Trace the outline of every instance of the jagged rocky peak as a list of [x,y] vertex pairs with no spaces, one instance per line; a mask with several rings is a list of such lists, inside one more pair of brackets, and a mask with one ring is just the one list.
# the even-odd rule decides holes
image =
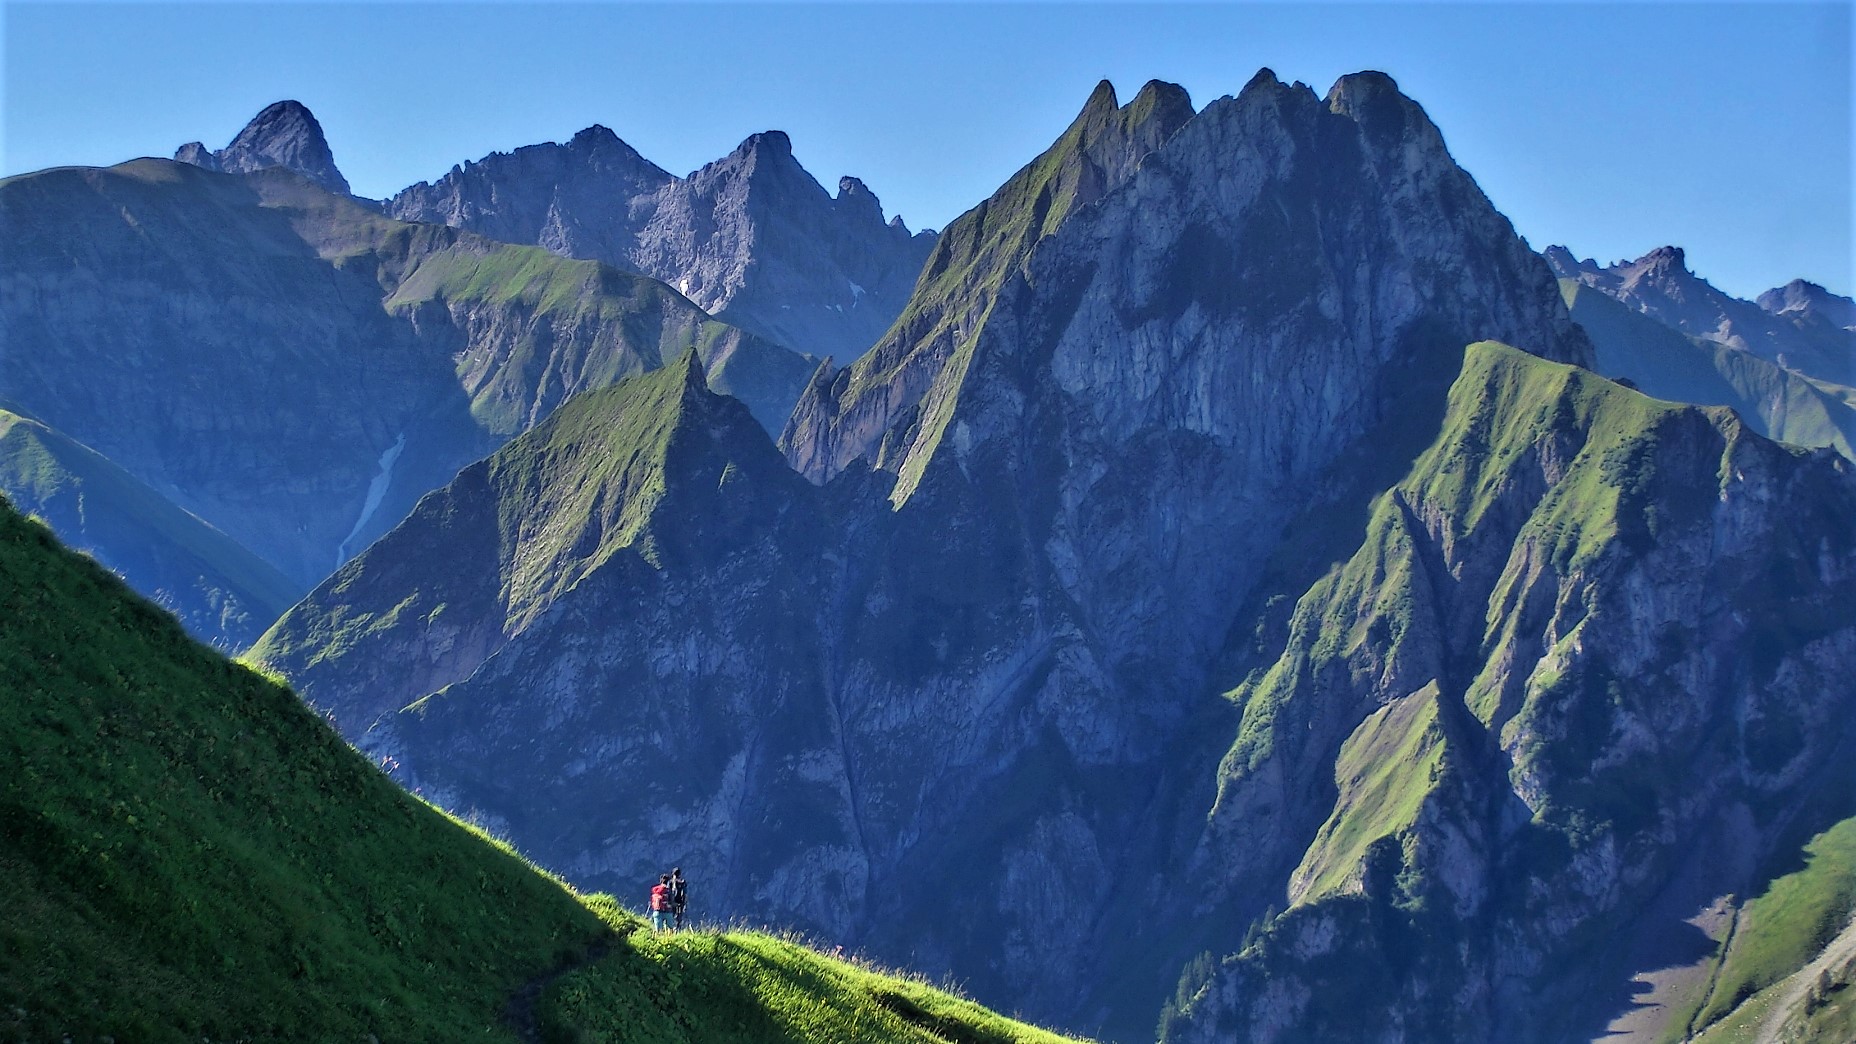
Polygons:
[[1768,313],[1785,318],[1820,318],[1833,326],[1856,330],[1856,300],[1832,293],[1821,285],[1802,279],[1796,279],[1783,286],[1766,291],[1757,298],[1757,304]]
[[190,142],[180,147],[174,156],[176,160],[216,171],[244,174],[277,166],[295,171],[321,186],[345,195],[351,194],[349,184],[336,166],[320,124],[306,106],[296,100],[284,100],[269,105],[248,123],[225,149],[209,152],[201,142]]
[[196,141],[184,144],[176,152],[174,157],[176,161],[193,165],[216,172],[222,172],[222,168],[213,152],[205,147],[203,143]]
[[1583,277],[1594,277],[1603,270],[1594,259],[1579,259],[1567,246],[1555,244],[1546,248],[1541,254],[1558,277],[1577,280]]
[[1684,249],[1665,244],[1634,260],[1619,261],[1602,268],[1591,262],[1568,261],[1571,252],[1550,247],[1547,258],[1559,274],[1604,293],[1636,311],[1692,337],[1699,337],[1752,353],[1794,371],[1843,385],[1856,384],[1856,352],[1851,337],[1856,320],[1856,305],[1821,290],[1816,297],[1802,280],[1762,295],[1759,304],[1724,293],[1688,267]]
[[1188,93],[1179,85],[1151,79],[1125,107],[1119,103],[1114,86],[1104,78],[1094,89],[1072,126],[1077,149],[1102,170],[1098,194],[1124,179],[1141,158],[1163,143],[1195,115]]
[[839,207],[855,215],[866,219],[874,218],[877,223],[882,223],[882,207],[879,199],[860,179],[850,176],[844,176],[839,179],[836,201]]
[[602,124],[594,124],[577,132],[568,143],[570,148],[587,150],[624,144],[614,131]]
[[1654,249],[1635,262],[1630,266],[1640,270],[1664,273],[1680,273],[1689,274],[1684,249],[1673,245],[1664,245]]
[[726,156],[706,166],[692,175],[692,180],[702,178],[705,174],[738,171],[750,176],[774,172],[797,172],[809,181],[814,181],[800,166],[793,154],[790,137],[783,131],[769,130],[752,134]]

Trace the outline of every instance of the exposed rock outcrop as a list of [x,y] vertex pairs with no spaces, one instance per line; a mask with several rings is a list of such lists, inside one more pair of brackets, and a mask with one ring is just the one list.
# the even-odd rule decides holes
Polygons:
[[246,173],[279,167],[294,171],[326,189],[345,195],[350,194],[350,185],[336,166],[321,126],[309,109],[296,100],[283,100],[266,107],[244,127],[225,148],[209,153],[200,142],[190,142],[177,149],[174,159],[213,171],[229,173]]

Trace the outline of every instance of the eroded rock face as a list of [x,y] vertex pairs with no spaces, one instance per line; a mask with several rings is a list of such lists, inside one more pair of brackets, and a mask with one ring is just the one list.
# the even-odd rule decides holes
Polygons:
[[350,185],[338,169],[319,123],[307,107],[294,100],[283,100],[266,107],[244,127],[225,148],[210,152],[199,142],[186,143],[177,150],[174,159],[217,172],[247,173],[279,166],[294,171],[331,192],[350,195]]
[[641,157],[607,128],[594,125],[564,144],[534,145],[458,167],[435,183],[414,184],[388,202],[389,211],[402,219],[445,223],[509,242],[534,243],[563,256],[594,259],[664,280],[713,315],[806,354],[850,359],[862,353],[887,327],[906,300],[934,235],[909,233],[898,219],[885,225],[880,203],[862,182],[846,177],[833,198],[798,164],[787,136],[777,130],[753,135],[731,154],[683,178],[676,178]]
[[[696,451],[688,473],[666,455],[661,487],[702,500],[652,500],[655,531],[690,534],[677,553],[568,541],[575,580],[534,615],[484,597],[481,616],[443,622],[459,649],[492,635],[444,692],[403,713],[369,716],[428,694],[416,678],[365,696],[347,666],[420,641],[414,612],[322,657],[313,620],[292,622],[270,637],[301,655],[290,675],[318,705],[354,707],[350,733],[397,760],[409,781],[504,828],[527,851],[585,884],[624,891],[666,860],[699,869],[715,913],[788,920],[972,982],[982,995],[1072,1021],[1084,996],[1091,1019],[1145,1031],[1187,956],[1234,943],[1212,917],[1174,935],[1168,884],[1199,844],[1230,730],[1230,652],[1293,519],[1332,491],[1344,459],[1412,442],[1408,427],[1434,423],[1467,341],[1500,336],[1548,359],[1589,362],[1591,347],[1567,316],[1552,275],[1454,163],[1422,110],[1379,73],[1344,78],[1325,98],[1266,73],[1196,116],[1179,88],[1152,83],[1124,107],[1105,84],[1054,148],[944,235],[892,337],[843,376],[820,370],[782,443],[816,485],[795,482],[709,421],[680,428]],[[396,569],[386,544],[324,593],[331,620],[344,588],[385,612],[430,575]],[[523,523],[525,533],[581,532],[581,515],[546,509]],[[534,505],[500,494],[477,516],[518,520]],[[571,483],[599,489],[621,517],[635,495],[584,476]],[[709,520],[760,517],[751,489],[778,507],[770,518],[734,529]],[[480,531],[504,569],[533,557]],[[1300,850],[1264,859],[1286,882]]]

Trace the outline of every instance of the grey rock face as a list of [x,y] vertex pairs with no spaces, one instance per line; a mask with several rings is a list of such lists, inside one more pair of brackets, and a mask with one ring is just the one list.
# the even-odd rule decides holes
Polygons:
[[285,100],[269,105],[246,125],[226,148],[209,153],[200,142],[192,142],[181,146],[173,157],[178,161],[225,173],[246,173],[278,166],[295,171],[328,190],[346,195],[350,194],[349,184],[336,166],[319,122],[305,106],[295,100]]
[[[1688,270],[1682,249],[1665,245],[1638,259],[1601,267],[1591,260],[1578,261],[1565,247],[1551,247],[1544,253],[1557,274],[1598,290],[1675,329],[1760,356],[1804,375],[1847,387],[1856,385],[1856,332],[1845,328],[1845,324],[1812,320],[1815,313],[1800,309],[1774,308],[1728,296]],[[1834,308],[1832,295],[1823,295],[1825,308]]]
[[661,279],[719,318],[806,354],[852,358],[862,353],[887,327],[906,300],[934,235],[911,235],[898,219],[885,225],[878,198],[855,178],[842,178],[836,198],[830,195],[796,162],[787,135],[776,131],[753,135],[731,154],[683,178],[675,178],[641,157],[607,128],[594,125],[565,143],[530,146],[455,168],[438,182],[414,185],[389,200],[388,211],[402,219],[445,223],[509,242],[534,243],[563,256],[594,259]]
[[186,163],[216,172],[224,172],[216,156],[201,143],[196,141],[183,144],[176,152],[174,157],[176,161]]
[[[656,509],[661,531],[699,533],[676,558],[612,554],[502,644],[470,637],[511,633],[500,609],[446,624],[476,658],[433,700],[416,680],[359,686],[342,662],[419,644],[420,625],[381,628],[335,657],[317,657],[313,622],[281,628],[270,640],[304,652],[291,677],[320,705],[417,706],[382,718],[360,741],[398,758],[411,782],[506,829],[524,849],[588,885],[623,889],[664,860],[700,867],[721,913],[795,921],[932,971],[953,970],[990,998],[1053,1017],[1135,996],[1112,1014],[1145,1033],[1184,956],[1162,922],[1164,872],[1191,854],[1214,793],[1227,645],[1291,519],[1337,462],[1429,401],[1412,389],[1450,377],[1468,340],[1499,336],[1552,359],[1589,362],[1591,347],[1567,315],[1552,275],[1454,163],[1424,112],[1376,73],[1343,79],[1325,99],[1267,74],[1195,116],[1179,88],[1152,84],[1124,107],[1105,84],[1057,146],[943,236],[892,339],[843,378],[819,371],[784,441],[821,487],[785,484],[762,462],[666,470],[665,488],[708,492],[722,473],[778,488],[776,517],[738,530],[705,529],[705,519],[749,513],[751,501]],[[395,567],[386,548],[332,583],[378,606],[396,606],[425,575]],[[717,179],[732,185],[783,169],[781,143],[761,140],[735,159],[757,172]],[[482,517],[520,517],[523,505],[508,501]],[[549,533],[560,519],[547,512],[524,530]]]

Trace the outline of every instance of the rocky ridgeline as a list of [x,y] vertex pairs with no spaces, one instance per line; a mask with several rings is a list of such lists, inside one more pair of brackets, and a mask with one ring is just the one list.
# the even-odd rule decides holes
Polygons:
[[564,143],[529,146],[456,167],[437,182],[412,185],[387,202],[389,212],[403,219],[444,223],[508,242],[537,244],[561,256],[594,259],[663,280],[716,317],[808,355],[855,359],[882,334],[907,300],[934,234],[911,234],[898,217],[885,224],[878,198],[856,178],[842,178],[835,197],[827,193],[795,160],[788,136],[776,130],[753,135],[732,153],[680,179],[648,162],[610,130],[596,124]]

